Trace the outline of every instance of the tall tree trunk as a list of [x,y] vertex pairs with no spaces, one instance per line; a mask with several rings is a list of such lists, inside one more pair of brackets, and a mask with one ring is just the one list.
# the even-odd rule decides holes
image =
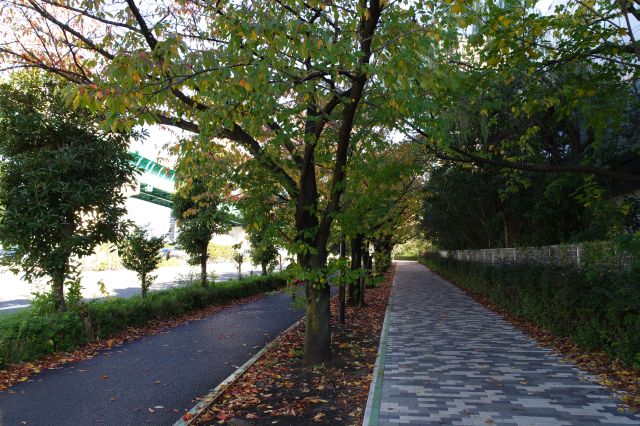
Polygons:
[[[344,282],[343,285],[339,285],[339,323],[344,325],[346,322],[346,290]],[[340,259],[343,260],[346,255],[346,242],[344,236],[340,239],[340,247],[339,251]]]
[[205,251],[201,253],[200,258],[201,280],[201,286],[206,288],[207,286],[207,260],[208,256],[205,248]]
[[[369,251],[369,242],[363,239],[362,254],[362,263],[363,267],[367,272],[367,277],[370,277],[371,273],[370,268],[371,270],[370,259],[371,257]],[[360,279],[360,283],[359,306],[361,307],[365,306],[365,290],[366,284],[364,277]]]
[[[305,145],[303,154],[297,163],[301,165],[296,207],[296,240],[302,244],[305,250],[315,249],[315,254],[306,253],[301,255],[301,266],[308,270],[323,270],[326,265],[326,249],[334,217],[340,210],[340,200],[345,187],[346,168],[348,160],[352,129],[359,103],[367,81],[366,69],[372,54],[372,44],[382,9],[380,2],[372,1],[369,5],[367,19],[362,20],[358,29],[360,38],[359,49],[362,54],[359,60],[360,67],[351,85],[347,102],[330,100],[321,110],[315,102],[308,104],[305,126]],[[307,285],[307,321],[304,362],[311,364],[327,361],[330,357],[330,343],[331,337],[329,304],[330,300],[329,286],[326,282],[318,290]],[[331,187],[331,194],[321,220],[318,215],[318,202],[319,198],[315,168],[315,150],[328,116],[338,104],[343,104],[339,129],[337,133],[337,142]]]
[[[319,221],[317,214],[318,208],[318,194],[315,167],[315,142],[309,142],[305,145],[303,166],[301,170],[298,196],[296,204],[296,222],[297,240],[304,246],[311,249],[298,254],[298,260],[302,268],[306,271],[321,271],[326,265],[326,242],[328,234],[319,235],[321,231],[318,231]],[[318,364],[329,360],[331,355],[330,298],[329,286],[326,282],[322,285],[316,284],[315,288],[306,282],[306,329],[303,362],[308,365]],[[312,122],[307,125],[309,132],[314,127]]]
[[307,283],[306,290],[306,301],[307,305],[306,314],[306,327],[304,351],[304,356],[303,360],[306,365],[313,365],[322,363],[330,359],[331,355],[330,346],[331,337],[330,318],[330,290],[329,285],[325,282],[319,289]]
[[[358,280],[358,289],[359,287],[358,296],[358,307],[364,307],[365,291],[365,279],[361,276]],[[363,238],[360,248],[361,268],[365,269],[366,265],[364,251],[365,253],[364,244],[364,240]]]
[[[52,291],[55,298],[55,309],[60,312],[66,308],[66,303],[64,293],[64,286],[66,278],[70,268],[70,261],[71,253],[64,253],[60,259],[59,263],[52,275]],[[75,222],[72,217],[68,217],[67,222],[64,227],[64,231],[65,239],[68,239],[72,237],[75,230]]]
[[66,276],[66,269],[58,272],[52,277],[52,290],[55,297],[55,307],[57,311],[61,311],[66,308],[66,304],[64,296],[64,284]]
[[[363,238],[361,235],[357,235],[351,242],[352,255],[351,264],[351,270],[357,270],[361,269],[362,265],[362,244]],[[360,280],[358,280],[349,284],[349,298],[348,302],[350,306],[359,306],[360,302]]]
[[262,261],[261,266],[262,275],[265,276],[267,275],[267,263]]
[[148,287],[147,282],[147,274],[143,269],[143,271],[141,274],[141,296],[143,299],[146,298],[147,294]]
[[368,270],[370,275],[373,267],[372,266],[372,256],[369,249],[369,243],[367,240],[364,245],[362,256],[363,256],[363,265],[364,269]]

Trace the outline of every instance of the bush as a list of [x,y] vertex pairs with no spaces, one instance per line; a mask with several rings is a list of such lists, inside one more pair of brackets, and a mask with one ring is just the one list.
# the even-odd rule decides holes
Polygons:
[[44,313],[31,308],[0,316],[0,366],[16,362],[33,360],[43,355],[63,351],[70,351],[83,344],[121,332],[132,326],[141,326],[152,320],[160,320],[174,317],[212,305],[221,304],[236,299],[278,289],[286,284],[285,278],[278,274],[267,276],[253,276],[242,280],[211,284],[206,287],[192,285],[149,293],[145,299],[138,296],[126,299],[112,299],[105,301],[93,301],[82,305],[77,309],[62,312]]
[[464,288],[485,297],[500,307],[561,337],[568,337],[585,349],[602,351],[615,358],[622,360],[625,364],[640,368],[640,290],[637,279],[640,269],[635,267],[625,271],[613,271],[604,269],[579,271],[565,267],[540,265],[507,265],[495,266],[446,258],[433,254],[423,259],[425,265]]
[[232,245],[222,245],[213,243],[209,243],[208,250],[209,258],[214,262],[233,262],[233,258],[235,251]]

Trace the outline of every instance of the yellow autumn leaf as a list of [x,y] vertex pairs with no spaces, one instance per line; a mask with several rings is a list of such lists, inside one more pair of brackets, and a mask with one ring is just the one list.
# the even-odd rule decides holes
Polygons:
[[498,19],[502,24],[502,25],[506,26],[513,21],[507,17],[508,16],[502,15],[498,17]]
[[247,91],[249,91],[251,90],[251,86],[249,82],[244,79],[242,79],[239,81],[239,85]]

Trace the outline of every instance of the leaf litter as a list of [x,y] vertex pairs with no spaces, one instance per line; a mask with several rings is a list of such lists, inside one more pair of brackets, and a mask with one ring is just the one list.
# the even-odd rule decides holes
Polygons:
[[361,425],[377,354],[378,344],[396,266],[392,266],[383,283],[377,288],[368,288],[366,292],[366,304],[365,308],[347,307],[345,327],[337,324],[338,301],[336,297],[331,301],[332,359],[324,365],[310,367],[302,364],[305,327],[304,322],[291,329],[236,381],[226,389],[209,407],[194,418],[190,415],[184,419],[200,425],[232,424],[255,425],[270,424],[293,425]]

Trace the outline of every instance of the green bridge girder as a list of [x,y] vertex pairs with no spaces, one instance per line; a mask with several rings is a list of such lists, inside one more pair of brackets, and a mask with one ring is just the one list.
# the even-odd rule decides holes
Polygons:
[[[138,172],[150,174],[168,181],[175,184],[175,171],[156,162],[140,155],[136,152],[131,152],[132,162]],[[140,199],[158,205],[170,208],[172,207],[172,193],[158,188],[150,184],[140,181],[139,184],[140,192],[130,197]]]

